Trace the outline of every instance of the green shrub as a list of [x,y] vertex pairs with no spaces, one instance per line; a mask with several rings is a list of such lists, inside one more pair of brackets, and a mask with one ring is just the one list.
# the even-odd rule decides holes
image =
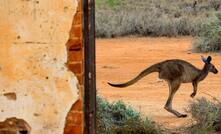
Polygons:
[[103,99],[99,97],[97,97],[97,133],[100,134],[160,134],[163,132],[162,131],[155,123],[151,121],[147,118],[143,119],[140,114],[140,113],[136,111],[130,107],[126,106],[122,101],[119,101],[115,103],[110,103]]
[[122,5],[121,4],[121,0],[96,0],[96,6],[99,8],[112,8],[112,9],[117,7],[118,6]]
[[216,17],[209,19],[202,25],[202,29],[199,34],[198,37],[197,36],[193,45],[195,50],[199,52],[214,52],[221,51],[221,12],[220,12],[216,14]]
[[189,132],[187,133],[196,134],[208,134],[214,132],[214,128],[213,125],[216,120],[220,117],[221,113],[221,103],[216,101],[209,101],[204,98],[200,98],[202,99],[197,99],[197,100],[191,103],[188,109],[188,112],[191,113],[192,117],[196,122],[189,128]]
[[137,1],[133,0],[96,0],[96,11],[95,15],[96,27],[96,37],[114,37],[132,35],[136,35],[147,36],[145,35],[154,36],[169,36],[190,35],[194,36],[198,34],[201,28],[201,24],[204,20],[213,15],[214,12],[221,10],[220,0],[204,1],[198,1],[194,7],[194,1],[190,0],[154,0],[141,0]]

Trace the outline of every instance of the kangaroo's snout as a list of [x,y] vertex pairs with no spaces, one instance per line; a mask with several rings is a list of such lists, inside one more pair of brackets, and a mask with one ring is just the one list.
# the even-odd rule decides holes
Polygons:
[[218,72],[218,70],[216,69],[212,72],[215,74],[219,73]]
[[218,72],[217,68],[213,65],[212,66],[211,72],[215,74],[219,73]]

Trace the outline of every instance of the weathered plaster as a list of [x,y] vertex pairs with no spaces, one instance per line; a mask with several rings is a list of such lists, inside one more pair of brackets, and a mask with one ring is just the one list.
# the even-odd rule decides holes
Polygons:
[[[0,0],[0,104],[0,120],[2,121],[9,117],[14,117],[21,118],[27,121],[32,128],[32,134],[62,134],[66,116],[71,106],[78,98],[77,80],[73,73],[68,71],[64,64],[66,63],[67,55],[65,43],[67,42],[72,22],[73,17],[76,11],[77,1],[75,0]],[[3,94],[15,93],[17,99],[10,99]]]

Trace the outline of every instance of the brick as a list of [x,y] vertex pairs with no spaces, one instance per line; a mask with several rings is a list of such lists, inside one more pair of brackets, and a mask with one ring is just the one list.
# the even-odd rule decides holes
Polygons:
[[63,134],[71,134],[72,126],[68,124],[69,125],[65,125],[64,132]]
[[78,50],[80,51],[69,51],[68,54],[68,61],[71,62],[78,61],[82,61],[83,59],[83,54],[82,50]]
[[69,124],[77,125],[81,125],[82,123],[83,116],[82,112],[78,112],[72,111],[70,113],[69,111],[68,117],[66,119]]
[[81,7],[78,5],[76,12],[77,13],[82,11],[82,7]]
[[75,50],[79,50],[82,49],[82,39],[80,38],[70,38],[66,44],[66,46],[67,46],[69,51]]
[[82,66],[82,62],[71,62],[73,63],[68,63],[68,69],[73,72],[73,73],[78,74],[82,73],[83,69]]
[[69,36],[68,42],[67,40],[66,46],[70,46],[77,45],[82,43],[82,39],[80,37],[76,37],[72,36],[70,38]]
[[79,0],[77,10],[76,12],[81,12],[82,10],[82,6],[83,2],[82,4],[83,0]]
[[83,77],[84,79],[83,74],[83,69],[82,67],[82,72],[80,73],[74,73],[75,72],[68,67],[68,66],[74,62],[70,62],[72,63],[67,63],[65,64],[68,69],[73,72],[77,78],[78,82],[79,85],[83,85],[84,80]]
[[74,30],[71,30],[70,36],[73,37],[81,37],[82,35],[82,26],[80,23],[79,25],[75,25],[71,28]]
[[78,80],[79,85],[83,85],[83,73],[79,74],[75,74]]
[[83,134],[83,126],[82,125],[76,126],[69,126],[69,125],[65,127],[65,129],[64,134]]
[[70,110],[66,119],[66,122],[64,130],[64,134],[83,134],[83,103],[82,99],[80,99],[76,101],[72,106],[71,110]]
[[82,25],[82,0],[79,0],[78,4],[77,11],[73,19],[72,27],[69,35],[69,39],[67,43],[66,44],[68,52],[68,58],[67,67],[75,74],[78,79],[79,83],[78,82],[79,93],[79,97],[80,99],[75,102],[72,106],[72,107],[67,116],[64,130],[64,134],[83,134],[84,115],[83,114],[83,95],[84,93],[83,88],[84,90],[83,81],[83,57],[84,59],[83,51],[82,34],[83,36]]
[[77,12],[74,17],[73,24],[71,25],[77,25],[82,24],[82,12]]
[[78,99],[73,105],[72,104],[71,111],[78,111],[78,112],[83,110],[83,103],[82,99]]

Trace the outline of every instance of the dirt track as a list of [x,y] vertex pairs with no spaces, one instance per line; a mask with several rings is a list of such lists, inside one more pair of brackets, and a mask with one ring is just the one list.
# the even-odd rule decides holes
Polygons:
[[[154,120],[168,128],[175,128],[187,124],[191,119],[190,115],[189,117],[184,119],[179,119],[169,113],[163,108],[168,96],[168,87],[165,81],[162,82],[157,80],[157,73],[153,73],[145,77],[135,84],[126,88],[121,89],[110,87],[107,82],[119,83],[120,82],[125,82],[136,76],[139,72],[152,64],[168,59],[173,59],[177,58],[186,60],[199,68],[203,68],[203,63],[200,59],[200,53],[190,53],[192,38],[190,37],[168,38],[161,37],[163,38],[129,38],[107,39],[96,39],[97,63],[96,62],[97,71],[97,84],[98,94],[110,101],[122,100],[131,105],[143,114],[149,116]],[[202,97],[202,96],[212,99],[208,94],[221,99],[221,84],[220,80],[221,72],[216,75],[210,73],[206,79],[199,84],[198,91],[196,98]],[[184,113],[186,108],[188,107],[188,103],[192,100],[190,96],[192,92],[192,84],[182,84],[179,90],[176,94],[173,103],[173,107],[177,110]],[[220,72],[221,70],[221,55],[217,54],[211,54],[213,59],[212,62]],[[209,54],[204,54],[202,55],[206,56]]]

